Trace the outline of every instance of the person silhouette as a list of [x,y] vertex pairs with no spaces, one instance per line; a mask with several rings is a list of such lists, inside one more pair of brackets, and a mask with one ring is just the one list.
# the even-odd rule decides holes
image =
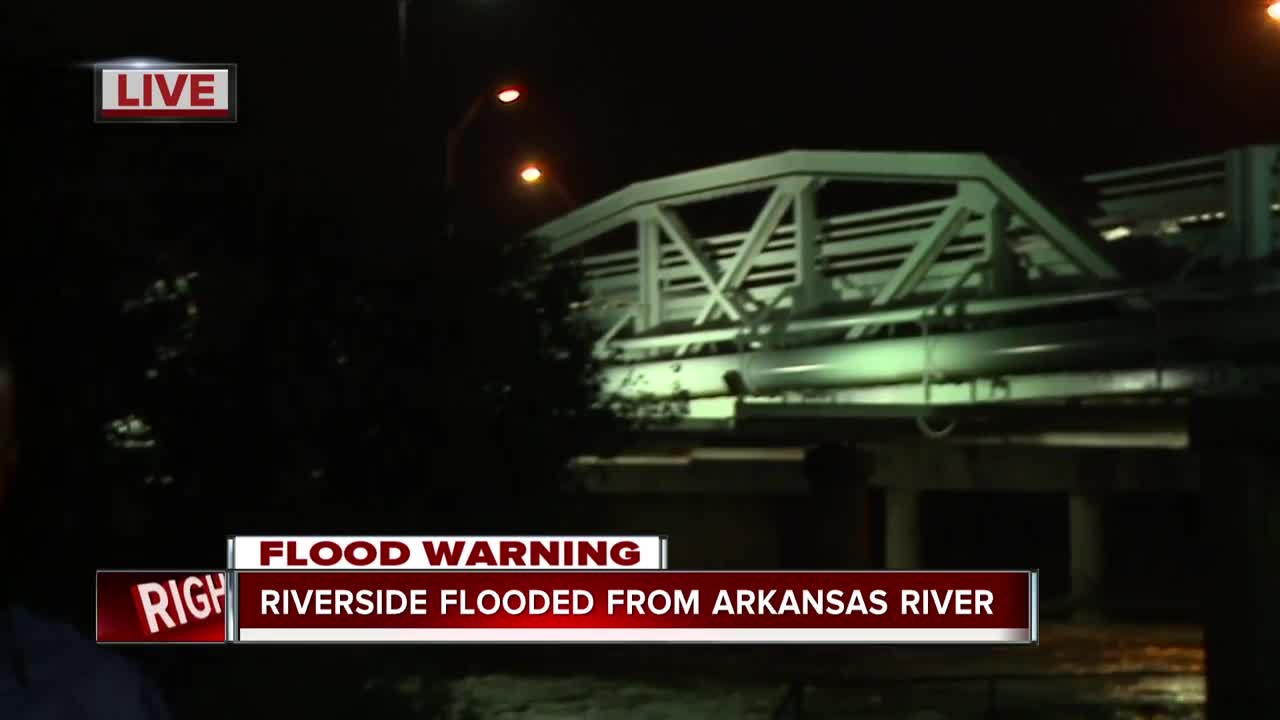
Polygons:
[[[46,617],[14,603],[12,596],[4,592],[6,579],[0,575],[0,718],[15,720],[167,720],[171,716],[155,684],[129,660],[96,644],[69,625]],[[18,454],[13,364],[6,344],[0,341],[0,511],[12,500]],[[14,515],[0,512],[0,529],[13,530]]]

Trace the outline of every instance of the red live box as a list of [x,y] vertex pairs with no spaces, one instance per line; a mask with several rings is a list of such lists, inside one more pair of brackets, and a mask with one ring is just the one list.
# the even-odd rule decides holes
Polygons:
[[141,571],[100,570],[97,574],[96,609],[96,642],[107,644],[198,644],[226,642],[227,573],[223,570]]

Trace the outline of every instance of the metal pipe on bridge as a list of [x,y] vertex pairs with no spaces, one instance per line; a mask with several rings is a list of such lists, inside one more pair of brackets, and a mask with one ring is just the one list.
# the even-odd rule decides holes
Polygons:
[[681,396],[693,398],[764,394],[921,381],[927,371],[932,379],[958,380],[1092,367],[1161,367],[1174,362],[1217,359],[1191,356],[1210,352],[1234,361],[1245,346],[1280,341],[1280,312],[1257,305],[1247,310],[1189,313],[1164,318],[1150,312],[1082,323],[1045,325],[818,346],[656,361],[610,367],[604,373],[605,390],[630,397],[667,398]]

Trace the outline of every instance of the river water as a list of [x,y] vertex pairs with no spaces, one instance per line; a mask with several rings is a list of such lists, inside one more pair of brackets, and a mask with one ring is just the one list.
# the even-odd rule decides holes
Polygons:
[[448,682],[454,718],[521,720],[663,718],[827,718],[942,720],[1042,718],[1048,720],[1202,719],[1204,695],[1202,632],[1193,626],[1045,625],[1040,646],[997,648],[739,647],[577,647],[504,649],[502,668],[489,667],[494,649],[476,657],[471,670]]

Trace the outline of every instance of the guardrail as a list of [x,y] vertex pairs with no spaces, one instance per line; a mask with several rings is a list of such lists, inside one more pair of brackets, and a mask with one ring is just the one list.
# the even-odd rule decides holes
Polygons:
[[1085,182],[1094,187],[1104,214],[1093,222],[1108,240],[1116,240],[1135,235],[1165,237],[1200,254],[1231,257],[1239,252],[1221,246],[1219,227],[1229,226],[1245,245],[1243,256],[1255,260],[1269,255],[1276,242],[1274,230],[1276,223],[1268,218],[1280,213],[1280,198],[1276,197],[1277,177],[1280,173],[1280,154],[1274,146],[1256,146],[1173,162],[1094,174],[1085,177]]

